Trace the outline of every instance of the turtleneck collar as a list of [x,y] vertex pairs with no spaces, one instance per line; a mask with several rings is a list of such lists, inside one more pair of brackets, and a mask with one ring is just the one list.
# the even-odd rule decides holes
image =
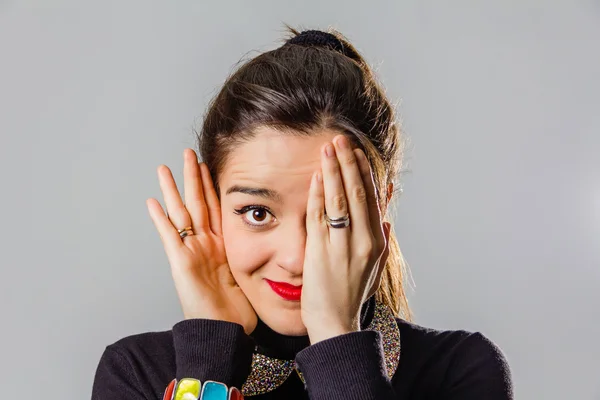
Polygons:
[[[282,359],[293,360],[297,353],[310,345],[309,335],[295,336],[285,335],[278,333],[271,328],[259,318],[256,328],[250,335],[254,340],[256,344],[256,351],[260,353],[273,358]],[[373,318],[375,306],[375,296],[373,295],[368,300],[363,303],[361,310],[361,329],[365,329],[369,324]]]

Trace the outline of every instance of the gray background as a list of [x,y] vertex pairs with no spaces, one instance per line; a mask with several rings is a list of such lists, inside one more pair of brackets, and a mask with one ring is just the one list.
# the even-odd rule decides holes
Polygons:
[[182,317],[167,260],[144,202],[152,196],[162,201],[155,170],[161,162],[171,167],[182,185],[182,150],[193,145],[192,127],[198,126],[207,103],[238,60],[250,50],[264,51],[277,45],[285,22],[300,28],[338,28],[350,38],[376,68],[391,98],[397,102],[412,147],[407,155],[403,194],[397,201],[396,228],[417,287],[409,292],[417,323],[436,328],[482,331],[502,348],[511,364],[517,399],[600,399],[599,293],[600,267],[600,3],[596,1],[394,1],[297,1],[293,2],[99,1],[0,1],[0,107],[2,208],[0,381],[4,398],[14,398],[20,390],[49,399],[79,399],[89,397],[96,365],[105,346],[124,336],[151,330],[167,330]]

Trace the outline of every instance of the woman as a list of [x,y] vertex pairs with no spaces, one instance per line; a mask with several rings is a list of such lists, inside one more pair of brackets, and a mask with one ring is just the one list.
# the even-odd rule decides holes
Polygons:
[[185,318],[168,331],[144,333],[124,338],[106,347],[97,369],[93,390],[93,399],[249,398],[262,399],[380,399],[512,399],[510,370],[500,349],[483,335],[464,331],[437,331],[413,324],[402,284],[404,264],[388,212],[402,155],[401,135],[392,108],[365,61],[351,44],[337,32],[307,31],[300,33],[290,28],[293,36],[277,49],[263,53],[239,68],[227,81],[208,109],[199,138],[200,164],[191,148],[184,151],[185,205],[167,166],[158,167],[160,186],[165,199],[167,216],[157,200],[148,198],[147,205],[166,251]]

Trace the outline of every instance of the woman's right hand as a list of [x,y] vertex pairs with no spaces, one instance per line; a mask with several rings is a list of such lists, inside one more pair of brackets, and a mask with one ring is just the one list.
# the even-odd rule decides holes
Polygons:
[[[196,153],[191,149],[184,149],[184,169],[185,205],[182,200],[170,170],[166,165],[160,165],[157,170],[160,185],[166,205],[168,216],[164,212],[159,202],[153,198],[149,198],[146,203],[151,217],[158,231],[170,264],[173,277],[185,319],[199,318],[228,321],[243,325],[245,333],[250,334],[257,326],[257,315],[247,298],[232,276],[227,260],[222,233],[220,204],[206,163],[198,163]],[[182,229],[192,226],[193,235],[181,238],[178,229]]]

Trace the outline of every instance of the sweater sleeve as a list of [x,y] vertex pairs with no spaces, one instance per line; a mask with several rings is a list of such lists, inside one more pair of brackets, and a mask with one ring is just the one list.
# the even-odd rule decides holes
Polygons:
[[189,319],[177,323],[173,328],[173,337],[176,359],[176,378],[179,380],[183,378],[195,378],[202,381],[211,380],[223,383],[229,386],[240,388],[249,374],[254,350],[254,340],[244,332],[243,327],[239,324],[224,321],[204,319]]
[[[172,329],[175,361],[175,375],[168,379],[196,378],[201,381],[212,380],[240,389],[250,371],[254,343],[252,338],[245,333],[241,325],[224,321],[204,319],[189,319],[177,323]],[[135,356],[139,350],[132,346],[128,346],[121,341],[106,347],[98,365],[93,385],[92,400],[142,400],[157,399],[157,394],[148,380],[149,374],[148,365],[143,365],[143,359]],[[146,349],[150,354],[153,349]],[[159,394],[161,399],[164,391]]]
[[311,400],[394,400],[398,398],[387,375],[385,365],[381,334],[377,331],[365,330],[341,335],[321,341],[302,350],[296,356],[296,363],[306,382],[306,389]]
[[[375,331],[360,331],[342,335],[322,341],[308,347],[297,354],[296,361],[298,368],[304,376],[310,400],[401,400],[387,376],[384,359],[381,334]],[[440,389],[437,400],[513,400],[513,392],[509,367],[500,349],[484,336],[479,333],[473,333],[458,346],[446,375],[447,379]]]

